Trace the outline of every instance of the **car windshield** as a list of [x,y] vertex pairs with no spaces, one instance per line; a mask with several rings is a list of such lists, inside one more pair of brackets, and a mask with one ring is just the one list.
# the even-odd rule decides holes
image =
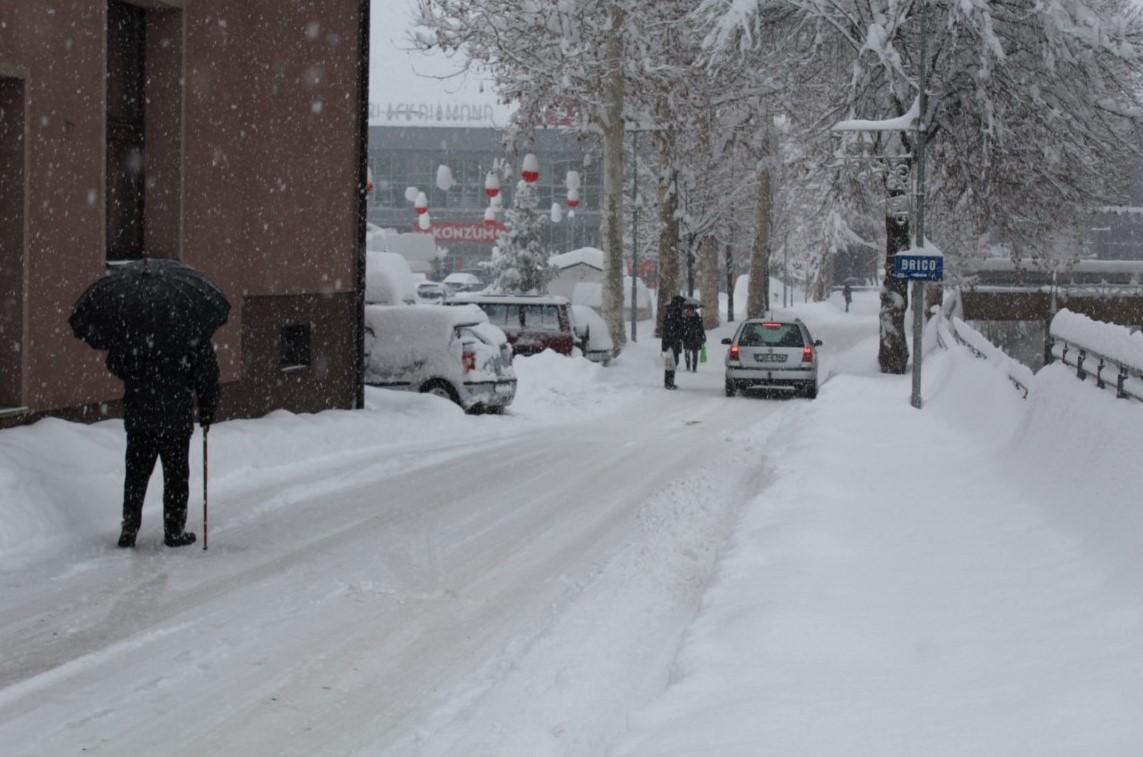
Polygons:
[[743,330],[738,341],[738,345],[749,347],[760,346],[801,348],[804,344],[801,330],[796,324],[784,323],[777,324],[771,323],[749,323],[744,325]]

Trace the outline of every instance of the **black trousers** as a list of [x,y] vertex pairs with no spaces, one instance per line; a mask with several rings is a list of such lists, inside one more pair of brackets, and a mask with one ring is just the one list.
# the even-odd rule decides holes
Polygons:
[[697,370],[699,363],[699,348],[695,348],[693,349],[688,347],[684,349],[685,355],[685,360],[686,368],[692,371]]
[[126,462],[122,527],[124,531],[137,532],[141,524],[142,510],[148,483],[157,460],[161,459],[163,476],[164,532],[169,536],[181,534],[185,530],[189,493],[189,447],[193,429],[193,418],[157,418],[145,417],[128,417],[125,423],[127,435]]

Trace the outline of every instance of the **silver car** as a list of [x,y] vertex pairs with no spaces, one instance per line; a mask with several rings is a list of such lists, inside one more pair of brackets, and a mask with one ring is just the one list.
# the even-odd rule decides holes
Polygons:
[[813,339],[804,323],[799,320],[783,321],[748,319],[740,325],[734,337],[722,339],[722,343],[729,346],[725,361],[725,390],[727,396],[734,396],[737,391],[752,388],[770,388],[798,393],[810,399],[817,397],[818,361],[817,347],[823,343]]

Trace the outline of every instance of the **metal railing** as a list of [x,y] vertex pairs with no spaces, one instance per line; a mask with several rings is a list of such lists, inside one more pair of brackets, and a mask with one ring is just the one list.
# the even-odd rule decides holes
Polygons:
[[1085,381],[1092,380],[1098,388],[1115,391],[1117,398],[1143,400],[1143,367],[1121,359],[1114,359],[1078,342],[1074,337],[1067,339],[1057,334],[1052,330],[1051,335],[1052,343],[1050,353],[1052,358],[1071,368],[1075,368],[1077,378]]
[[937,338],[939,346],[947,348],[945,334],[952,337],[955,342],[969,350],[978,359],[991,360],[1001,365],[1009,380],[1025,399],[1027,398],[1033,374],[1031,369],[1008,355],[956,315],[959,307],[959,291],[954,296],[946,298],[937,316],[940,320],[937,329]]

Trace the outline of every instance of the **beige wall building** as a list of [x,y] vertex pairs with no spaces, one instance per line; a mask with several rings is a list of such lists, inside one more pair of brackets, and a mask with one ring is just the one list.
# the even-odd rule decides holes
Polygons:
[[215,335],[224,383],[221,412],[226,416],[257,415],[279,407],[302,412],[356,404],[360,389],[360,301],[364,242],[365,90],[369,0],[0,0],[0,425],[19,423],[47,414],[93,419],[115,413],[123,388],[103,367],[104,356],[73,337],[66,321],[74,301],[111,261],[149,256],[177,258],[201,270],[222,287],[232,305],[230,322]]

